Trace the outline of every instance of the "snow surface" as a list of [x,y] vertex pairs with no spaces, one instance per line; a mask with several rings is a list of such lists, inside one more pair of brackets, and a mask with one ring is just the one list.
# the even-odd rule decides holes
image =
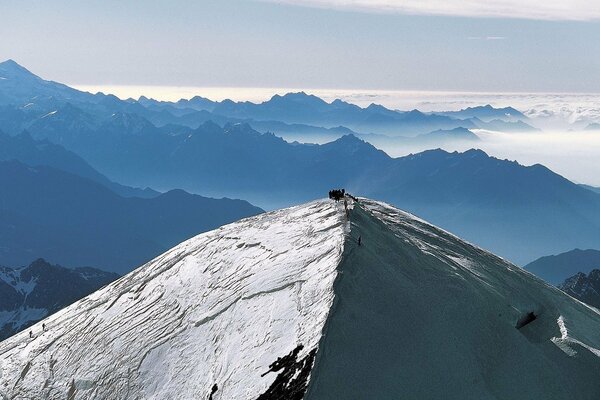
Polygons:
[[[343,204],[322,200],[249,218],[190,239],[110,285],[44,320],[48,330],[42,333],[41,322],[33,327],[33,338],[22,332],[0,343],[0,398],[94,399],[207,399],[216,383],[215,400],[256,399],[274,383],[277,372],[266,373],[271,363],[303,344],[300,358],[317,349],[305,399],[600,399],[600,314],[523,270],[420,219],[383,203],[362,199],[346,220]],[[533,312],[537,318],[517,330],[518,320]]]
[[0,344],[0,394],[9,398],[64,398],[75,391],[77,399],[130,399],[207,398],[213,385],[218,384],[217,399],[237,399],[256,398],[270,386],[277,374],[262,375],[277,358],[285,356],[300,344],[304,346],[301,357],[317,347],[333,298],[333,284],[343,248],[346,223],[342,205],[327,201],[317,201],[303,206],[272,212],[238,222],[190,239],[114,283],[46,319],[47,332],[41,332],[41,322],[33,327],[35,338],[30,340],[28,333],[18,334]]

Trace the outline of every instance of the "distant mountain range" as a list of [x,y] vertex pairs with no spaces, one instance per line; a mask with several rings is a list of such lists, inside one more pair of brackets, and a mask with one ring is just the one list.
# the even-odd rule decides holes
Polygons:
[[524,268],[541,278],[554,285],[559,285],[568,278],[573,276],[578,273],[588,274],[594,269],[600,268],[600,251],[592,249],[583,250],[575,249],[570,251],[555,255],[545,256],[538,259],[524,266]]
[[117,279],[119,275],[88,267],[71,269],[51,264],[42,259],[38,259],[27,266],[18,268],[0,267],[0,341],[28,327],[107,284]]
[[[388,129],[417,124],[421,127],[411,133],[420,137],[393,139],[431,141],[431,147],[449,138],[476,142],[476,135],[467,128],[476,126],[450,116],[425,114],[418,111],[400,112],[375,105],[363,108],[338,100],[328,103],[314,96],[298,93],[279,96],[260,104],[227,101],[215,102],[198,97],[174,103],[146,99],[122,101],[111,95],[82,93],[59,84],[28,77],[29,92],[23,86],[9,100],[21,99],[19,104],[5,102],[5,113],[15,118],[0,118],[0,126],[15,125],[15,121],[24,121],[18,128],[27,128],[33,139],[53,143],[74,152],[111,181],[134,187],[150,187],[162,191],[179,188],[209,196],[243,198],[267,208],[295,204],[325,195],[330,188],[344,187],[352,192],[392,202],[518,263],[524,263],[539,256],[579,247],[593,247],[600,236],[600,196],[574,184],[540,165],[526,167],[510,161],[493,158],[480,151],[453,153],[435,150],[394,159],[352,134],[352,129],[371,124]],[[289,129],[296,122],[304,129],[314,129],[345,136],[321,145],[289,143],[271,133],[260,133],[249,124],[231,121],[255,121],[262,118],[263,128],[271,124]],[[490,123],[504,114],[506,124],[520,123],[522,117],[512,110],[495,111],[487,107],[465,111],[472,120],[481,117]],[[2,72],[12,80],[30,74],[10,64],[14,75]],[[105,262],[90,262],[89,265],[104,266]],[[46,97],[34,95],[39,89]],[[21,131],[12,129],[11,136]],[[0,94],[5,90],[0,82]]]
[[[470,108],[458,112],[438,113],[423,113],[417,110],[407,111],[396,111],[374,104],[364,108],[339,100],[328,103],[318,97],[301,92],[274,96],[269,100],[258,104],[249,102],[235,102],[231,100],[216,102],[198,96],[191,99],[174,102],[163,102],[141,97],[138,101],[131,99],[122,101],[114,96],[100,93],[94,95],[76,90],[55,82],[46,81],[33,74],[10,59],[0,65],[0,75],[6,79],[0,80],[0,105],[4,106],[0,113],[0,128],[12,134],[26,128],[35,131],[31,125],[60,109],[73,130],[84,131],[93,130],[106,121],[116,112],[124,114],[135,114],[156,126],[165,128],[170,125],[177,131],[184,127],[195,128],[209,120],[222,125],[229,123],[247,123],[262,132],[269,131],[278,134],[321,133],[325,134],[335,132],[335,129],[345,129],[336,138],[348,133],[373,133],[394,136],[414,136],[440,129],[448,130],[460,127],[468,129],[473,128],[514,131],[535,129],[527,124],[525,116],[512,108],[496,109],[490,106]],[[80,111],[64,109],[67,103]],[[136,128],[144,129],[144,123],[139,120]]]
[[568,294],[577,299],[592,306],[600,309],[600,269],[594,269],[587,274],[580,272],[571,277],[567,278],[564,282],[559,285],[559,288]]
[[577,247],[590,247],[595,245],[600,234],[600,196],[574,184],[540,165],[525,167],[513,162],[493,158],[480,151],[453,153],[437,150],[394,159],[367,143],[351,135],[323,145],[290,144],[273,135],[257,133],[250,126],[241,124],[221,126],[208,122],[188,134],[152,135],[95,136],[92,142],[75,140],[67,144],[110,178],[133,186],[150,187],[166,190],[178,187],[193,192],[219,197],[226,195],[249,200],[269,209],[324,196],[331,187],[344,187],[353,192],[384,199],[424,217],[521,264],[541,255]]

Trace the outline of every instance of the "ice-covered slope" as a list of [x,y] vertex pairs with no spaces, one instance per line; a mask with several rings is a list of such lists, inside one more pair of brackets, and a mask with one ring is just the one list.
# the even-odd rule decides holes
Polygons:
[[393,399],[600,399],[600,316],[596,310],[586,306],[517,267],[391,206],[365,199],[352,210],[349,224],[341,203],[319,201],[254,217],[190,239],[102,290],[45,320],[48,330],[42,333],[41,324],[34,326],[34,339],[23,333],[0,343],[0,394],[6,398],[139,399]]
[[45,320],[48,332],[42,332],[41,324],[35,324],[33,340],[25,332],[0,343],[0,393],[7,398],[138,399],[206,399],[216,383],[215,399],[234,399],[257,398],[275,381],[276,373],[262,375],[277,358],[285,356],[302,344],[298,359],[305,359],[316,347],[333,299],[332,286],[342,252],[345,226],[343,212],[328,202],[320,201],[247,219],[190,239],[107,287]]

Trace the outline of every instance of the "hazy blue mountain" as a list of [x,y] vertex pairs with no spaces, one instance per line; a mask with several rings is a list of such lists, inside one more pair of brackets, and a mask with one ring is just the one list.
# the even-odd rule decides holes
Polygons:
[[225,100],[220,103],[212,110],[217,114],[243,119],[270,120],[280,120],[285,122],[298,123],[304,123],[318,119],[320,114],[335,110],[346,111],[346,107],[334,107],[330,110],[329,104],[316,96],[307,94],[303,92],[297,93],[289,93],[283,96],[275,95],[268,101],[258,104],[246,101],[244,102],[236,102],[229,100]]
[[[0,76],[6,79],[0,79],[0,113],[9,116],[0,116],[0,128],[9,134],[14,135],[29,127],[36,120],[53,115],[60,111],[58,118],[63,118],[65,123],[73,124],[73,128],[77,127],[83,130],[96,127],[99,120],[107,119],[116,112],[135,114],[141,117],[149,118],[164,114],[163,118],[169,122],[176,117],[167,111],[158,112],[149,109],[136,101],[123,101],[113,95],[100,93],[94,94],[80,91],[59,83],[44,80],[11,60],[0,63]],[[169,110],[175,109],[172,105]]]
[[26,132],[16,136],[10,136],[0,132],[0,161],[17,160],[25,164],[32,166],[48,166],[86,178],[101,184],[118,194],[124,197],[137,197],[148,198],[158,196],[160,193],[148,188],[142,189],[124,186],[111,181],[91,167],[89,164],[76,154],[65,149],[61,146],[50,142],[46,140],[36,141]]
[[207,123],[185,135],[122,135],[116,147],[114,138],[97,138],[94,143],[75,149],[96,168],[112,179],[129,185],[154,187],[165,190],[179,187],[189,191],[211,196],[236,196],[268,208],[292,204],[323,196],[331,187],[344,187],[354,192],[383,199],[414,212],[520,264],[544,254],[560,252],[576,247],[591,247],[597,244],[600,236],[600,196],[574,184],[540,165],[525,167],[517,163],[493,158],[480,151],[449,153],[439,150],[393,159],[364,141],[350,135],[323,145],[307,145],[288,143],[272,134],[260,134],[244,124],[227,125],[223,128],[213,123]]
[[252,125],[252,121],[269,121],[276,120],[291,124],[304,124],[331,128],[343,126],[358,132],[367,132],[413,136],[419,133],[429,132],[436,129],[451,129],[461,126],[467,128],[474,127],[473,123],[467,120],[459,120],[446,116],[431,114],[424,114],[417,110],[406,112],[393,111],[382,106],[373,104],[368,107],[363,108],[338,100],[328,103],[318,97],[302,92],[274,96],[269,100],[258,104],[250,102],[235,102],[228,100],[221,102],[211,111],[215,114],[245,120]]
[[175,103],[178,108],[182,108],[191,109],[199,111],[203,111],[204,110],[208,111],[212,111],[216,105],[216,102],[210,100],[206,98],[199,96],[195,96],[190,99],[181,99]]
[[49,167],[31,167],[16,161],[0,162],[0,187],[11,189],[0,191],[0,264],[9,265],[24,264],[33,257],[43,257],[53,262],[68,266],[93,265],[103,269],[120,273],[127,272],[175,244],[196,234],[262,211],[245,201],[224,199],[210,199],[176,190],[148,199],[122,197],[93,181]]
[[580,272],[571,277],[568,278],[562,283],[558,287],[571,296],[583,302],[600,309],[600,269],[594,269],[587,274]]
[[580,272],[586,274],[596,268],[600,268],[600,251],[592,249],[583,250],[575,249],[556,255],[544,256],[524,266],[525,269],[529,271],[550,283],[556,285],[560,284],[566,279]]
[[521,132],[538,131],[541,130],[532,126],[527,123],[520,120],[511,121],[507,121],[500,119],[495,119],[488,121],[483,121],[478,118],[474,117],[475,118],[468,119],[473,123],[476,128],[502,132]]
[[355,132],[348,128],[342,126],[331,128],[325,128],[299,124],[286,124],[281,122],[269,121],[249,121],[248,124],[258,131],[265,132],[271,132],[283,138],[287,141],[297,141],[303,143],[309,143],[324,144],[335,140],[347,135],[353,135],[379,148],[385,148],[404,145],[422,151],[428,149],[435,148],[457,142],[477,142],[481,140],[476,134],[469,130],[461,127],[448,130],[444,130],[440,129],[432,132],[423,133],[413,137],[391,136],[380,134],[369,133],[369,134]]
[[84,100],[87,94],[71,88],[65,85],[55,82],[43,80],[12,60],[8,60],[0,64],[0,77],[5,78],[0,80],[0,105],[12,104],[25,105],[37,99],[44,98],[53,98],[71,101]]
[[459,127],[454,129],[448,130],[437,130],[429,133],[418,135],[415,139],[422,142],[424,141],[431,142],[438,144],[442,144],[447,142],[458,141],[470,141],[475,142],[480,141],[480,138],[474,133],[468,129]]
[[27,266],[18,268],[0,267],[0,340],[7,338],[39,321],[117,279],[119,275],[88,267],[83,267],[71,269],[51,264],[42,259],[38,259]]
[[[336,140],[345,135],[352,134],[358,137],[372,136],[370,135],[361,134],[343,126],[327,128],[302,124],[289,124],[278,121],[257,121],[252,120],[244,122],[257,131],[265,133],[272,133],[290,142],[297,141],[303,143],[313,143],[322,144]],[[385,135],[377,135],[386,137]]]
[[[426,114],[416,110],[405,112],[390,110],[380,105],[372,104],[365,109],[338,99],[329,104],[316,96],[302,92],[273,96],[270,100],[260,103],[225,101],[216,102],[197,96],[189,100],[174,102],[158,101],[142,97],[138,101],[130,99],[123,101],[112,95],[85,93],[54,82],[45,81],[12,61],[6,61],[0,65],[9,77],[0,84],[0,105],[9,104],[12,108],[4,110],[4,114],[13,114],[9,119],[0,115],[0,128],[13,135],[24,129],[38,130],[29,125],[42,124],[46,130],[50,130],[52,124],[39,119],[57,114],[69,119],[73,129],[85,132],[89,129],[97,130],[99,124],[117,113],[139,116],[156,126],[176,125],[194,128],[210,120],[221,125],[228,123],[248,123],[262,131],[269,130],[275,125],[278,130],[286,127],[280,123],[296,126],[284,130],[289,134],[300,129],[313,132],[317,129],[344,127],[352,132],[374,133],[395,136],[412,136],[440,129],[447,130],[459,127],[475,128],[490,124],[486,129],[505,130],[523,130],[529,125],[502,121],[486,122],[472,118],[460,119],[448,115]],[[54,132],[56,143],[63,133]],[[68,109],[69,105],[80,111],[77,116],[74,109]]]
[[494,120],[501,120],[509,122],[516,121],[524,121],[530,119],[519,111],[512,107],[496,108],[488,104],[483,106],[469,107],[456,111],[436,112],[436,114],[451,116],[457,118],[463,119],[476,118],[482,121],[488,122]]

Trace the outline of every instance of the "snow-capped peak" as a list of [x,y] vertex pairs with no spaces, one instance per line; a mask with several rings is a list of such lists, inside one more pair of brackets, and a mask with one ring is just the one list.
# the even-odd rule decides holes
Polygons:
[[357,205],[348,197],[340,202],[321,200],[252,217],[193,238],[177,246],[114,283],[43,321],[48,331],[34,325],[32,338],[25,332],[0,343],[0,394],[6,398],[149,399],[359,399],[426,398],[597,399],[600,395],[597,373],[600,367],[600,312],[575,300],[523,270],[420,219],[384,203],[363,199]]

